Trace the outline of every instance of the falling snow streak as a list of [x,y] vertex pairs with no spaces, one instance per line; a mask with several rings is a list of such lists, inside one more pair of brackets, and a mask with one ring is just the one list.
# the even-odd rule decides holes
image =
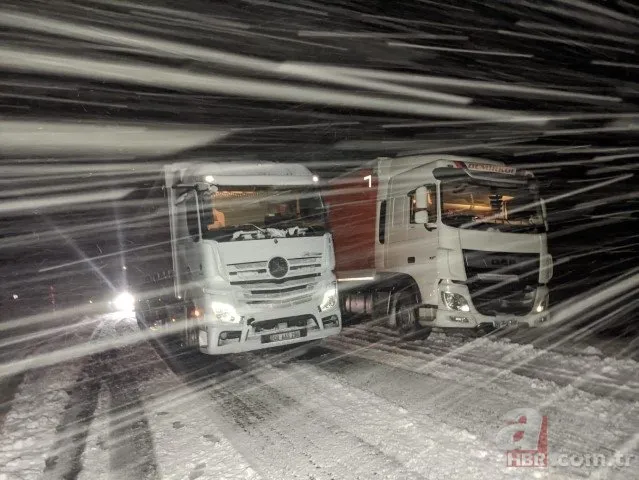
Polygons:
[[[384,472],[447,478],[460,474],[453,462],[464,456],[489,478],[502,478],[492,463],[493,447],[477,448],[492,439],[501,408],[510,403],[535,403],[551,410],[553,442],[566,449],[585,436],[581,449],[636,451],[637,363],[612,356],[639,358],[636,336],[639,197],[637,179],[639,100],[639,7],[630,1],[547,0],[485,1],[244,0],[222,1],[7,0],[0,9],[0,344],[8,424],[21,427],[11,416],[38,374],[73,365],[83,372],[70,387],[65,411],[49,420],[58,425],[55,442],[26,447],[49,478],[93,476],[87,454],[93,445],[119,477],[144,478],[166,473],[162,467],[189,458],[186,478],[206,477],[202,462],[230,458],[247,457],[271,477],[303,475],[370,478],[371,467]],[[535,334],[516,332],[475,339],[435,334],[427,340],[397,336],[381,320],[351,326],[317,355],[290,363],[284,354],[236,364],[169,352],[162,357],[173,368],[146,382],[144,364],[157,361],[148,343],[164,348],[154,335],[136,330],[86,341],[57,341],[75,334],[74,314],[94,314],[124,283],[124,253],[133,252],[143,262],[154,260],[151,251],[165,242],[123,240],[122,229],[153,233],[161,228],[146,215],[125,215],[160,183],[162,165],[176,161],[293,161],[306,164],[324,180],[350,170],[380,155],[427,154],[477,155],[535,171],[548,209],[550,249],[556,263],[550,298],[553,315],[564,327]],[[242,454],[216,455],[228,439],[238,444]],[[228,425],[225,434],[203,432],[218,420]],[[31,347],[49,342],[54,346],[45,352]],[[207,398],[194,404],[192,389]],[[606,479],[629,472],[602,472]],[[6,442],[4,459],[14,455]],[[190,411],[207,412],[194,420]],[[168,375],[172,389],[162,390]]]

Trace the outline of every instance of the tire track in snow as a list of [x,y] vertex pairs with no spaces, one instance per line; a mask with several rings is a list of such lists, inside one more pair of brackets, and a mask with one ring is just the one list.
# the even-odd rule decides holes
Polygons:
[[237,427],[231,437],[231,442],[246,455],[254,461],[265,478],[336,479],[368,479],[373,471],[380,478],[422,479],[422,475],[349,430],[347,426],[318,414],[314,408],[291,397],[253,375],[243,376],[243,381],[240,389],[222,387],[211,393],[211,397],[219,406],[221,412],[231,425]]
[[[101,352],[86,359],[81,373],[69,393],[70,397],[65,414],[57,430],[59,434],[55,447],[46,460],[45,472],[46,478],[70,480],[76,479],[83,468],[82,459],[89,430],[94,420],[101,386],[104,385],[110,397],[110,409],[107,413],[109,420],[109,435],[110,471],[117,478],[132,478],[144,480],[159,478],[158,465],[154,450],[152,438],[142,403],[138,384],[142,375],[141,366],[135,364],[131,367],[127,362],[135,345]],[[96,331],[96,337],[115,333]]]
[[[64,415],[64,405],[69,401],[68,388],[82,369],[80,361],[55,363],[46,367],[32,369],[21,373],[22,382],[16,386],[15,395],[7,411],[0,441],[0,474],[28,478],[38,478],[45,467],[42,459],[55,443],[56,437],[55,429]],[[94,333],[100,321],[98,317],[90,317],[66,319],[66,326],[59,326],[66,318],[56,317],[54,327],[41,332],[29,333],[31,326],[21,329],[19,335],[6,337],[3,344],[3,359],[10,358],[14,354],[14,360],[38,355],[50,355],[54,357],[59,349],[81,344],[88,341]]]
[[19,387],[22,383],[24,378],[24,372],[5,378],[0,379],[0,432],[2,431],[5,419],[10,410],[17,391]]
[[44,472],[48,478],[71,480],[76,478],[82,468],[81,457],[84,449],[89,427],[92,421],[97,403],[100,386],[100,380],[96,375],[101,368],[95,364],[102,361],[101,355],[94,355],[86,361],[76,382],[69,392],[69,400],[65,408],[64,418],[55,430],[63,437],[58,439],[54,448],[54,454],[49,455],[46,459]]
[[[342,337],[328,339],[327,345],[346,345],[351,343],[353,347],[380,349],[393,347],[399,352],[416,352],[437,357],[433,362],[459,367],[459,362],[467,363],[472,370],[479,366],[495,369],[496,375],[502,375],[508,372],[534,379],[553,382],[564,387],[569,386],[598,396],[618,398],[631,401],[639,400],[639,378],[635,371],[633,379],[614,379],[609,375],[598,374],[589,369],[585,371],[577,368],[569,369],[567,360],[572,360],[572,356],[552,351],[540,350],[530,345],[511,344],[486,338],[470,340],[458,346],[452,342],[442,345],[430,340],[420,344],[416,342],[402,342],[403,338],[391,331],[373,327],[374,328],[350,328]],[[601,368],[603,373],[608,373],[612,368],[604,364]],[[543,360],[551,360],[551,367]],[[495,348],[491,352],[488,347]],[[507,351],[503,352],[504,346]]]
[[430,479],[455,477],[462,478],[499,478],[500,452],[492,445],[465,429],[456,427],[445,421],[419,410],[408,410],[396,402],[396,398],[385,398],[374,393],[340,381],[312,364],[290,363],[261,374],[260,378],[274,385],[283,392],[303,403],[305,407],[315,411],[317,415],[339,424],[366,443],[373,445],[384,455]]
[[[9,335],[5,333],[0,350],[0,363],[8,363],[32,355],[36,352],[53,344],[57,344],[61,340],[66,341],[83,337],[83,333],[77,332],[75,326],[83,320],[78,318],[69,325],[50,327],[43,332],[25,333],[19,330]],[[0,432],[2,430],[6,416],[9,412],[16,394],[25,377],[26,372],[21,372],[14,375],[0,378]],[[79,329],[84,332],[99,322],[95,320],[87,322],[85,318]]]
[[[158,475],[165,479],[183,480],[196,478],[259,479],[257,474],[231,445],[219,428],[220,420],[213,403],[204,388],[210,383],[207,372],[213,360],[209,357],[199,356],[199,362],[194,363],[194,357],[178,352],[176,356],[202,375],[198,382],[190,385],[172,370],[158,354],[156,341],[137,344],[127,352],[121,352],[113,368],[118,374],[130,370],[135,378],[143,404],[139,406],[140,415],[130,414],[130,423],[139,418],[147,419],[156,458],[159,464]],[[119,459],[118,446],[113,440],[108,438],[108,432],[113,430],[113,420],[126,423],[129,410],[136,412],[135,405],[128,405],[128,409],[120,413],[111,411],[112,401],[107,383],[103,381],[98,400],[97,410],[88,435],[85,451],[82,460],[85,465],[78,478],[82,480],[99,480],[139,478],[140,474],[129,468],[117,472],[111,462]],[[132,319],[122,329],[129,333],[137,332],[138,328]],[[125,454],[141,456],[139,452],[134,452],[129,441],[120,446],[128,449]],[[130,401],[127,390],[122,390],[122,394]],[[123,335],[121,330],[110,335]]]
[[183,354],[171,356],[166,349],[163,353],[164,358],[173,364],[172,369],[194,387],[208,395],[225,425],[220,427],[234,448],[249,461],[255,470],[264,478],[325,479],[369,479],[372,472],[377,472],[378,478],[394,478],[419,479],[423,477],[355,434],[343,425],[317,414],[315,410],[259,379],[257,375],[273,369],[272,365],[294,360],[302,350],[280,353],[231,357],[226,361],[218,362]]
[[[471,368],[471,364],[462,361],[436,362],[438,356],[391,346],[367,349],[368,342],[355,340],[340,344],[337,338],[331,345],[337,352],[335,357],[313,363],[338,381],[372,392],[399,403],[408,409],[440,418],[491,439],[502,422],[501,415],[516,407],[533,406],[548,415],[552,422],[548,436],[554,453],[579,454],[600,453],[611,456],[619,442],[634,435],[639,425],[636,421],[639,404],[609,397],[601,398],[571,387],[562,387],[550,381],[532,382],[527,377],[509,374],[494,378],[495,369],[487,367]],[[583,469],[572,468],[571,474],[583,476]],[[423,368],[430,363],[431,368]]]

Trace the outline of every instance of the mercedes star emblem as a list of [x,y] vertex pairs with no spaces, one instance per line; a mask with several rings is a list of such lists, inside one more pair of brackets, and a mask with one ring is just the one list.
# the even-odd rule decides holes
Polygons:
[[269,261],[268,266],[269,273],[276,278],[282,278],[287,274],[289,269],[287,261],[281,257],[274,257]]

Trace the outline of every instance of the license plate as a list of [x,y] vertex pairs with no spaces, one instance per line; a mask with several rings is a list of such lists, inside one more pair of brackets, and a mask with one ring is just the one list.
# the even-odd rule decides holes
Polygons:
[[268,343],[294,339],[304,336],[302,330],[294,330],[291,331],[273,334],[262,336],[262,343]]

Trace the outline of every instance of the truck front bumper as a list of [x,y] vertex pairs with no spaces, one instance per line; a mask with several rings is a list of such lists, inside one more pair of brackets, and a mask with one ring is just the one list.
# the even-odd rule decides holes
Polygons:
[[323,339],[340,333],[342,324],[340,310],[336,307],[320,313],[316,306],[314,311],[307,306],[269,311],[254,316],[241,324],[221,323],[211,323],[205,322],[199,326],[199,350],[203,353],[213,355],[239,353],[287,345],[298,344]]
[[502,314],[492,315],[486,315],[479,313],[473,305],[467,287],[459,284],[452,285],[448,284],[445,290],[462,295],[468,302],[468,311],[453,310],[444,305],[440,297],[440,302],[436,309],[430,315],[420,316],[420,326],[445,329],[478,329],[484,327],[503,328],[503,327],[524,325],[530,327],[543,326],[550,323],[550,318],[548,310],[548,288],[542,285],[537,288],[531,311],[525,315]]

